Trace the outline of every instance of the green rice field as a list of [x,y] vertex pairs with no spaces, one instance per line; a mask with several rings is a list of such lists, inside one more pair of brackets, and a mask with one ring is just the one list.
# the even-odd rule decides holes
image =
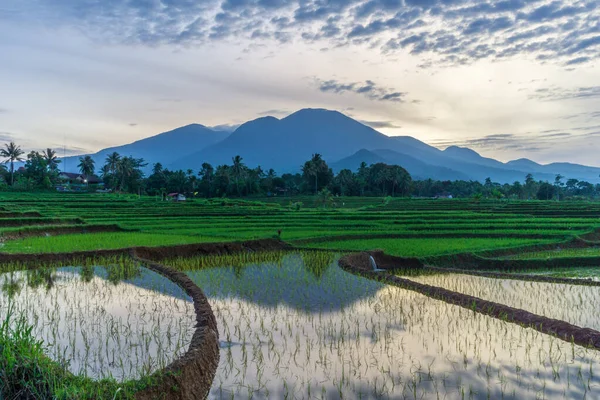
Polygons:
[[[486,277],[470,275],[463,268],[484,271],[512,271],[537,276],[600,280],[600,202],[516,201],[376,198],[360,197],[336,198],[335,207],[323,208],[310,196],[239,199],[194,199],[179,203],[132,195],[53,193],[3,193],[0,201],[0,399],[128,399],[154,385],[165,367],[186,354],[197,325],[194,299],[163,270],[152,267],[153,263],[185,277],[203,291],[217,323],[219,360],[207,396],[212,399],[289,398],[446,399],[595,399],[600,393],[600,352],[593,346],[578,345],[527,326],[472,310],[389,282],[388,277],[401,276],[413,282],[488,301],[600,333],[598,285],[526,281],[512,276]],[[340,267],[339,260],[350,253],[380,250],[389,256],[387,267],[371,276]],[[277,243],[276,248],[254,251],[251,243]],[[412,260],[408,270],[395,257]],[[434,260],[442,269],[421,268]],[[109,255],[94,251],[120,250]],[[135,258],[138,250],[148,259]]]

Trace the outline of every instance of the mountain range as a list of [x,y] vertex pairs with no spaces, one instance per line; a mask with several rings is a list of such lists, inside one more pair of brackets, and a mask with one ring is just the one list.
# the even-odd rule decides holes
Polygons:
[[[400,165],[409,171],[414,179],[463,180],[475,180],[482,181],[489,177],[495,182],[508,183],[524,180],[526,174],[531,173],[535,179],[553,181],[557,174],[594,183],[600,182],[600,168],[568,163],[554,163],[543,165],[524,158],[506,163],[483,157],[471,149],[454,146],[441,150],[409,136],[387,136],[339,112],[321,109],[303,109],[284,118],[264,117],[244,123],[232,132],[213,129],[199,124],[188,125],[177,129],[121,146],[104,149],[91,155],[99,166],[103,164],[107,154],[115,151],[122,155],[145,159],[151,165],[157,162],[170,169],[199,170],[203,162],[209,162],[214,166],[231,163],[233,156],[240,155],[249,167],[261,166],[265,169],[274,168],[278,173],[299,172],[303,164],[314,153],[320,153],[335,172],[345,168],[355,171],[363,161],[369,164],[380,162]],[[65,159],[68,170],[74,170],[79,156]]]

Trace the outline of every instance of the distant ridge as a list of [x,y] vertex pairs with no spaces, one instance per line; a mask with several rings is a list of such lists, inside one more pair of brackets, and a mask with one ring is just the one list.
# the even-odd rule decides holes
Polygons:
[[[600,183],[600,168],[568,163],[539,164],[527,159],[520,159],[505,163],[489,158],[483,157],[473,150],[465,147],[451,146],[443,151],[409,136],[389,137],[337,111],[306,108],[281,119],[269,116],[246,122],[230,133],[209,128],[199,124],[189,125],[125,145],[102,150],[92,155],[98,167],[102,165],[107,154],[115,151],[124,156],[128,155],[145,159],[150,165],[159,162],[170,169],[191,169],[197,172],[205,161],[215,166],[231,163],[232,156],[240,155],[249,167],[273,168],[278,173],[299,172],[303,164],[314,153],[320,153],[334,170],[347,169],[356,170],[362,161],[371,164],[379,162],[401,165],[418,179],[455,180],[459,179],[484,181],[488,177],[497,182],[508,183],[523,181],[528,173],[533,174],[535,179],[553,181],[557,174],[594,183]],[[77,165],[77,157],[70,157],[69,166]]]

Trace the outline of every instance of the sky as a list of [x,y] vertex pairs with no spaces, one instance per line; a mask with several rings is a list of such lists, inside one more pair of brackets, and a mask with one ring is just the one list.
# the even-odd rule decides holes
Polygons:
[[525,157],[541,163],[564,161],[600,166],[600,0],[512,0],[490,1],[454,0],[0,0],[0,144],[13,140],[27,150],[51,147],[70,155],[94,152],[106,147],[124,144],[191,123],[232,126],[267,115],[283,117],[303,107],[336,109],[388,135],[411,136],[442,149],[451,145],[465,146],[502,161]]

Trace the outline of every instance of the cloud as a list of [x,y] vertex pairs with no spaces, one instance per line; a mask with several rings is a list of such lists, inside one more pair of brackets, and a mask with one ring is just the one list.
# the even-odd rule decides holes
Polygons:
[[222,125],[218,125],[207,127],[210,129],[217,131],[228,132],[232,132],[236,130],[241,124],[220,124]]
[[268,110],[261,112],[257,113],[262,116],[280,116],[278,117],[290,115],[292,113],[288,110],[284,109],[270,109],[272,110]]
[[392,121],[376,121],[360,120],[358,121],[374,129],[389,128],[393,129],[397,129],[401,128],[401,126]]
[[554,87],[541,88],[537,89],[527,97],[531,100],[550,101],[557,101],[579,99],[585,99],[600,98],[600,86],[595,86],[579,87],[571,89],[564,88],[553,86]]
[[329,92],[338,94],[342,94],[346,92],[363,95],[371,100],[397,102],[404,102],[407,94],[406,92],[399,92],[392,88],[386,88],[378,86],[373,81],[368,80],[363,83],[352,82],[350,83],[345,83],[335,80],[329,80],[323,81],[317,78],[316,82],[319,90],[325,93]]
[[12,133],[8,132],[1,132],[0,130],[0,141],[5,142],[9,142],[14,140],[14,136]]
[[135,123],[129,123],[128,126],[133,127],[135,127],[139,124]]
[[9,111],[8,109],[0,108],[0,114],[4,114],[9,112]]
[[129,45],[160,46],[179,46],[202,45],[229,39],[254,43],[273,41],[282,44],[300,40],[310,42],[323,41],[322,48],[368,44],[389,56],[397,52],[432,55],[431,65],[466,64],[482,59],[503,59],[513,57],[526,57],[541,63],[549,62],[574,67],[600,59],[600,2],[588,0],[510,0],[490,1],[468,0],[183,0],[153,1],[89,0],[75,4],[69,0],[57,0],[50,3],[44,0],[5,0],[10,13],[0,13],[0,19],[40,23],[53,28],[69,27],[96,41]]
[[539,152],[551,148],[557,144],[574,137],[570,132],[543,133],[549,131],[543,131],[530,135],[514,134],[510,133],[506,134],[496,134],[488,135],[478,138],[468,138],[460,140],[451,140],[443,139],[431,142],[431,144],[441,148],[453,145],[483,150],[510,151],[518,151]]

